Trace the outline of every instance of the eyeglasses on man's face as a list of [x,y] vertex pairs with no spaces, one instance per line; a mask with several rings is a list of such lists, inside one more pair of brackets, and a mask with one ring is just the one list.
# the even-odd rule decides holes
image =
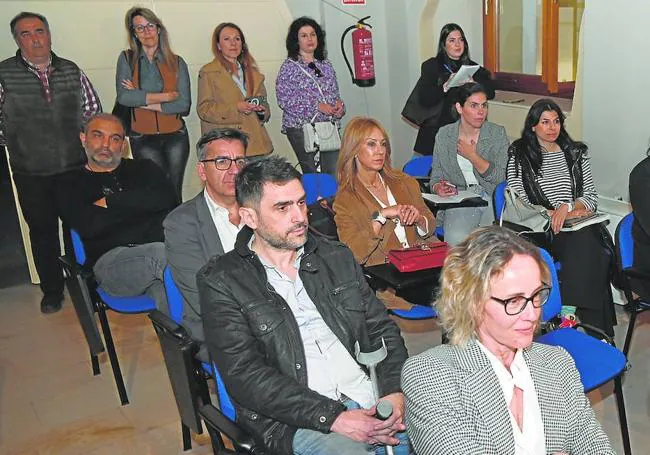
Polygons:
[[135,25],[133,26],[133,30],[137,33],[143,33],[145,30],[152,31],[156,30],[158,27],[156,24],[152,23],[148,23],[145,25]]
[[323,75],[321,71],[316,65],[314,62],[310,62],[308,65],[309,68],[315,72],[316,77],[322,77]]
[[239,168],[241,168],[247,164],[248,162],[247,158],[243,157],[236,158],[232,159],[228,157],[220,156],[210,159],[199,160],[203,163],[213,162],[216,169],[223,171],[229,170],[233,163]]
[[507,299],[502,299],[492,296],[489,298],[503,305],[506,314],[511,315],[517,315],[523,312],[529,302],[533,305],[534,308],[539,308],[547,302],[552,288],[544,282],[542,287],[529,297],[521,296],[517,296]]

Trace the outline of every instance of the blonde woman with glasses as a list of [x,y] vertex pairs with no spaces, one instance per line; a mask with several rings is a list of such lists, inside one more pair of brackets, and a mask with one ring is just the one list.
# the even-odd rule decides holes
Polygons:
[[125,22],[128,37],[129,49],[120,53],[117,64],[116,79],[117,101],[124,106],[132,107],[131,124],[129,135],[134,159],[150,159],[161,167],[173,184],[180,202],[184,175],[189,153],[189,140],[183,117],[188,115],[191,103],[190,84],[188,69],[184,60],[172,51],[167,30],[156,14],[147,8],[133,7],[126,13]]

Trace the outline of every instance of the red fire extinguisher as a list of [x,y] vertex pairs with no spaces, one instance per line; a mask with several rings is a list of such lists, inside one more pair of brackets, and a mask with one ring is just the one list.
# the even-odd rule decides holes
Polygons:
[[[370,87],[375,85],[375,77],[374,62],[372,40],[372,32],[365,27],[373,28],[370,24],[364,22],[371,17],[367,16],[358,21],[356,24],[351,26],[346,29],[341,37],[341,50],[354,84],[360,87]],[[356,28],[352,34],[352,40],[354,67],[354,74],[351,67],[344,48],[344,41],[346,34]]]

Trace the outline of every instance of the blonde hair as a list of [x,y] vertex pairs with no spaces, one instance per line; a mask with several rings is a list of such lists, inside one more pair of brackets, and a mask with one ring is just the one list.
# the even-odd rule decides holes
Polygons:
[[256,62],[250,53],[243,33],[240,27],[233,23],[229,22],[223,22],[218,25],[213,32],[212,41],[212,51],[216,58],[230,74],[236,74],[238,70],[236,65],[227,60],[223,55],[222,51],[218,45],[221,32],[226,28],[234,28],[239,34],[241,39],[242,49],[240,54],[237,59],[242,68],[244,75],[246,92],[248,96],[253,96],[253,71],[257,66]]
[[486,302],[490,297],[490,285],[493,278],[503,273],[513,256],[518,254],[529,256],[535,260],[539,268],[543,282],[550,284],[550,272],[537,247],[506,228],[495,226],[475,229],[463,242],[451,249],[445,261],[441,276],[438,298],[435,304],[442,324],[452,345],[463,345],[476,336],[478,327],[482,320]]
[[375,119],[367,117],[354,117],[347,125],[344,131],[341,141],[341,148],[339,154],[337,169],[337,180],[339,192],[349,188],[356,194],[355,184],[358,170],[355,158],[359,150],[373,129],[378,129],[386,141],[386,150],[387,154],[384,166],[380,173],[390,178],[394,178],[400,174],[391,167],[391,148],[388,134],[379,121]]
[[178,72],[178,59],[171,49],[167,30],[162,22],[154,12],[147,8],[139,7],[133,7],[127,11],[125,18],[125,25],[127,30],[129,47],[132,52],[131,62],[129,62],[132,68],[138,62],[142,51],[142,46],[136,35],[133,24],[133,19],[137,16],[141,16],[150,23],[155,24],[158,28],[158,32],[159,40],[158,49],[162,57],[163,64],[169,67],[174,72]]

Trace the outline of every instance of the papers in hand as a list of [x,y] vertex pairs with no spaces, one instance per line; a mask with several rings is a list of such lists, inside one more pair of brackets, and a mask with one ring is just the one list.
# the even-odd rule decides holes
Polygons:
[[443,197],[436,194],[422,193],[422,197],[436,204],[446,204],[459,203],[466,199],[481,197],[473,191],[465,190],[459,190],[458,193],[459,194]]
[[583,217],[566,219],[562,228],[561,231],[565,232],[569,232],[576,231],[584,227],[610,220],[610,214],[596,212],[589,215]]
[[480,67],[479,65],[462,65],[460,69],[454,74],[450,78],[447,82],[447,87],[450,88],[454,87],[458,87],[468,82],[469,79],[473,77],[473,76]]

